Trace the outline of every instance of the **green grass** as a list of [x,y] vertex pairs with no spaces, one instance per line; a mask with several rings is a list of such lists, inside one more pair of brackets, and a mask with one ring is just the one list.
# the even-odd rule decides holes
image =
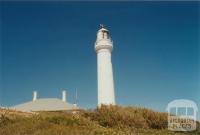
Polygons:
[[188,132],[188,133],[167,131],[167,113],[161,113],[155,112],[151,110],[143,108],[130,107],[110,106],[102,106],[101,109],[90,110],[84,111],[84,110],[77,112],[79,113],[74,114],[70,112],[39,112],[38,114],[34,114],[29,116],[18,115],[13,113],[11,114],[8,113],[1,116],[0,119],[0,135],[184,135],[188,134],[193,135],[200,135],[200,131],[199,126],[196,132]]

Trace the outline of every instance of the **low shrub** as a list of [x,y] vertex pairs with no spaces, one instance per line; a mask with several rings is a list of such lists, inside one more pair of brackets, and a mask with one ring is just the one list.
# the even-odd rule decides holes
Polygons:
[[68,112],[39,112],[30,116],[26,116],[14,114],[8,114],[0,117],[0,135],[134,135],[138,134],[143,135],[186,135],[186,134],[191,135],[200,135],[200,125],[198,122],[198,128],[196,132],[181,133],[173,132],[167,130],[167,114],[155,112],[151,110],[143,108],[131,107],[109,106],[103,106],[94,110],[85,110],[87,111],[82,110],[75,114]]
[[126,127],[139,128],[146,128],[159,129],[163,129],[167,128],[167,114],[162,113],[158,113],[147,109],[139,108],[128,107],[112,106],[106,106],[102,105],[101,108],[98,108],[94,111],[89,112],[85,112],[85,116],[90,118],[90,119],[98,122],[101,126],[106,127],[113,127],[122,128]]

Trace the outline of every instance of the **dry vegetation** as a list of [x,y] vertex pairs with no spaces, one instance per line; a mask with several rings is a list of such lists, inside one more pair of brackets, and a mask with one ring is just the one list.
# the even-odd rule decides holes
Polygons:
[[175,135],[184,135],[188,134],[195,135],[200,135],[200,131],[199,126],[197,131],[190,133],[172,132],[167,130],[167,114],[163,113],[154,112],[154,111],[143,108],[124,107],[114,106],[104,106],[100,109],[83,111],[78,111],[80,112],[74,114],[70,112],[40,112],[36,114],[27,114],[23,115],[19,112],[14,113],[13,111],[5,113],[0,113],[0,135]]

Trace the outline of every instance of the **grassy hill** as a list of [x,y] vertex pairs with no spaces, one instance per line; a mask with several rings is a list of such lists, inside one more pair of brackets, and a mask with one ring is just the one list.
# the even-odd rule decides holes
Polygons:
[[143,108],[128,107],[112,106],[104,106],[100,109],[90,110],[85,111],[83,110],[76,113],[68,112],[39,112],[36,114],[32,114],[17,112],[10,111],[6,113],[2,113],[3,109],[1,112],[0,121],[0,135],[187,135],[185,134],[194,135],[200,135],[200,129],[199,125],[196,132],[185,132],[187,133],[179,132],[173,132],[167,130],[167,113],[161,113],[155,112],[151,110]]

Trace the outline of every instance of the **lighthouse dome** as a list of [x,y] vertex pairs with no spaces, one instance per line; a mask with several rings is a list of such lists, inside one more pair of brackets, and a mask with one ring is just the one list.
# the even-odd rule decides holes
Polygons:
[[104,27],[102,27],[98,30],[97,35],[97,40],[100,40],[105,39],[103,40],[107,39],[110,39],[110,35],[108,30]]
[[106,29],[104,25],[99,25],[101,26],[97,33],[97,37],[95,45],[95,50],[97,51],[101,49],[108,49],[109,51],[113,51],[111,50],[113,49],[112,42],[109,31]]

